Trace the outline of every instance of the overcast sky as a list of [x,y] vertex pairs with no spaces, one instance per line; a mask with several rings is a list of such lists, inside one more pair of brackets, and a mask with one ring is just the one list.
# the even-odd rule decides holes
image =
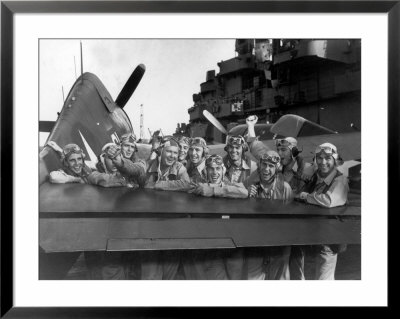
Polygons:
[[[175,130],[177,123],[187,123],[189,119],[187,109],[193,105],[192,94],[200,92],[200,84],[206,80],[206,71],[213,70],[219,71],[217,63],[235,56],[234,45],[235,39],[215,40],[147,39],[145,40],[82,40],[83,50],[83,70],[97,75],[115,100],[123,86],[137,65],[143,63],[146,67],[146,71],[139,85],[124,109],[130,118],[135,132],[138,137],[140,132],[140,103],[144,108],[144,119],[145,137],[148,137],[148,128],[152,131],[161,128],[164,134],[172,134]],[[80,41],[75,39],[67,40],[46,40],[40,40],[40,120],[56,120],[57,114],[61,109],[63,103],[62,86],[66,97],[75,80],[75,73],[79,78],[80,72]],[[74,57],[76,62],[75,72]]]

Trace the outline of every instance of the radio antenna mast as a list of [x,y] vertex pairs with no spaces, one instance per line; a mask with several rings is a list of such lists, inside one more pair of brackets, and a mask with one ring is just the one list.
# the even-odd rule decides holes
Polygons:
[[144,137],[144,119],[143,108],[143,104],[141,104],[140,107],[140,139],[142,140]]
[[83,61],[82,46],[82,42],[80,42],[80,46],[81,62],[81,80],[83,84]]

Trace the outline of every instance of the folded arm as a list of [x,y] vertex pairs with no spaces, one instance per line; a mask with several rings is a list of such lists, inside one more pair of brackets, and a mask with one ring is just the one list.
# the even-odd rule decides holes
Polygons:
[[330,208],[345,205],[347,201],[347,196],[349,188],[347,183],[341,179],[336,179],[332,184],[329,189],[326,193],[319,193],[315,192],[309,193],[304,192],[300,193],[300,198],[308,203],[321,206],[323,207]]
[[145,161],[141,160],[135,161],[137,162],[132,162],[131,160],[124,158],[123,157],[119,163],[115,162],[115,164],[120,173],[124,175],[134,179],[139,185],[139,186],[143,186],[145,184],[146,176],[146,165]]
[[50,172],[49,179],[51,183],[56,183],[60,184],[69,183],[83,183],[83,181],[80,177],[76,177],[66,174],[64,171],[60,170],[56,170],[58,171],[54,171]]
[[119,176],[103,173],[98,172],[96,171],[97,172],[93,172],[88,176],[88,180],[90,184],[96,185],[104,187],[120,187],[127,186],[126,180],[123,178]]

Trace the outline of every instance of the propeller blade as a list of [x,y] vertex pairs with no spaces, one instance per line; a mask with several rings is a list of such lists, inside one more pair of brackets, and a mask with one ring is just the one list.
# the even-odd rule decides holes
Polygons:
[[203,110],[203,114],[209,122],[210,122],[221,132],[226,135],[228,135],[228,133],[226,129],[223,126],[211,113],[206,110]]
[[138,85],[142,78],[144,74],[146,68],[143,64],[139,64],[135,69],[122,89],[117,98],[115,102],[119,107],[123,108],[129,100]]

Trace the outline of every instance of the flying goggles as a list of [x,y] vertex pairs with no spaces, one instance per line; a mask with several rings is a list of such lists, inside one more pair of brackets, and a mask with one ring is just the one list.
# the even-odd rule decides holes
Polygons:
[[322,152],[323,152],[330,155],[333,154],[337,154],[336,148],[335,148],[328,146],[318,146],[315,151],[316,154],[318,154]]
[[68,158],[71,155],[75,153],[76,154],[82,154],[84,156],[83,150],[77,145],[75,144],[67,144],[63,149],[63,154],[64,158]]
[[178,140],[171,136],[164,136],[161,141],[161,145],[164,147],[172,146],[176,146],[176,147],[180,148],[180,146]]
[[206,142],[203,138],[199,137],[195,137],[197,138],[191,138],[189,142],[190,147],[191,146],[196,145],[202,145],[200,146],[206,147],[207,145],[206,146]]
[[316,155],[318,155],[322,153],[323,152],[328,155],[330,155],[336,159],[338,158],[338,155],[337,150],[335,146],[329,143],[326,143],[316,147],[315,152]]
[[206,159],[205,165],[206,163],[206,166],[212,166],[210,165],[215,164],[219,166],[223,166],[223,160],[221,156],[214,154],[210,156]]
[[276,143],[276,147],[288,147],[293,146],[292,143],[291,143],[285,139],[277,139],[275,143]]
[[240,146],[241,145],[245,145],[246,143],[245,139],[241,136],[240,135],[238,136],[229,136],[227,139],[227,144],[230,145],[236,145]]
[[180,136],[178,139],[178,142],[184,144],[189,145],[190,143],[190,139],[188,137],[184,136]]
[[126,143],[130,143],[135,144],[136,142],[136,138],[135,134],[131,133],[126,133],[128,134],[123,134],[121,137],[121,144]]
[[265,163],[263,164],[271,163],[275,165],[279,164],[280,163],[280,159],[279,155],[273,155],[266,153],[267,154],[263,154],[260,159],[260,163]]

